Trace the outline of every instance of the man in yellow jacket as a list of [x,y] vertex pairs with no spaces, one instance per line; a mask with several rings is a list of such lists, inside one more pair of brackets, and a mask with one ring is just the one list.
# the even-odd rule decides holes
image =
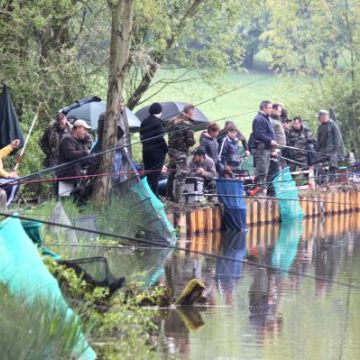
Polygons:
[[7,198],[7,205],[9,205],[14,198],[17,192],[18,186],[13,180],[17,178],[17,174],[16,171],[8,172],[4,169],[2,160],[4,159],[15,150],[19,148],[20,144],[20,139],[15,139],[11,143],[0,150],[0,188],[6,192]]

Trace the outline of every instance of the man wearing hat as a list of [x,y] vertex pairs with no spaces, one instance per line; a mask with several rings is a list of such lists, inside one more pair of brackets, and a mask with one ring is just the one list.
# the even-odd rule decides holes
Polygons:
[[[69,166],[61,167],[57,174],[58,176],[63,177],[77,177],[81,175],[86,163],[80,159],[89,155],[90,151],[87,146],[86,139],[88,134],[88,130],[91,128],[85,120],[78,119],[73,123],[73,127],[71,133],[64,136],[61,140],[59,147],[59,164],[64,164],[71,161],[76,160],[80,160]],[[76,182],[78,179],[69,179],[70,182]]]
[[163,167],[168,150],[166,142],[164,138],[164,133],[163,124],[161,120],[162,108],[161,104],[157,103],[153,103],[149,109],[149,115],[146,119],[142,121],[140,128],[140,137],[142,144],[142,149],[144,168],[149,185],[155,195],[158,195],[158,183],[160,174]]
[[338,161],[344,157],[345,153],[343,141],[340,129],[338,125],[334,120],[330,119],[329,113],[325,110],[320,110],[318,114],[318,118],[320,122],[317,133],[317,143],[316,150],[320,153],[319,156],[321,160],[325,161],[329,161],[330,171],[333,179],[334,175],[338,166]]

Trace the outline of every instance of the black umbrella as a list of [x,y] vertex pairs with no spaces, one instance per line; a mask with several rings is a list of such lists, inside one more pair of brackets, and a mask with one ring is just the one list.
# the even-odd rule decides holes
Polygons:
[[[181,112],[182,112],[184,107],[188,103],[180,102],[161,102],[162,110],[163,108],[161,119],[165,122],[170,120]],[[206,128],[209,123],[209,119],[205,116],[203,112],[196,108],[194,116],[194,122],[197,128]],[[150,105],[139,109],[135,114],[142,122],[145,119],[150,115],[149,112]]]
[[20,140],[22,147],[24,143],[24,138],[17,115],[16,114],[15,109],[11,100],[8,88],[4,83],[2,94],[0,98],[0,149],[7,145],[11,143],[13,140],[18,139]]

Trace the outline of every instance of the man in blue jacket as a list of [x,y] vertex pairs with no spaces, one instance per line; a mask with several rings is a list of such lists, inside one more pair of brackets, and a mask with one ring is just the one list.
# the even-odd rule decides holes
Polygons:
[[264,193],[266,186],[266,179],[268,174],[270,162],[270,157],[272,153],[276,157],[276,153],[272,151],[279,145],[275,140],[275,136],[273,127],[270,118],[272,111],[272,103],[266,100],[261,102],[259,111],[253,120],[252,129],[253,133],[252,154],[254,157],[255,169],[255,181]]

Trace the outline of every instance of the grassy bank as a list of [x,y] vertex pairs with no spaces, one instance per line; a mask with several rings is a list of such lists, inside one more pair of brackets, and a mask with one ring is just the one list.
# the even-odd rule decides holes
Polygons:
[[[205,81],[200,79],[194,79],[172,85],[169,85],[158,93],[163,84],[158,84],[153,87],[145,94],[144,99],[154,94],[157,94],[139,107],[141,107],[155,101],[182,101],[197,104],[219,95],[227,91],[237,87],[243,86],[242,88],[201,105],[198,107],[212,120],[227,117],[232,118],[243,132],[247,135],[250,135],[251,123],[254,115],[258,108],[260,102],[265,99],[286,104],[294,104],[304,89],[307,83],[306,79],[277,76],[268,72],[241,72],[231,71],[218,80],[216,84],[211,85]],[[163,78],[170,79],[176,79],[182,72],[182,70],[160,70],[154,81],[154,83]],[[196,74],[189,74],[184,77],[196,77]],[[247,113],[248,114],[236,117],[231,115]]]

